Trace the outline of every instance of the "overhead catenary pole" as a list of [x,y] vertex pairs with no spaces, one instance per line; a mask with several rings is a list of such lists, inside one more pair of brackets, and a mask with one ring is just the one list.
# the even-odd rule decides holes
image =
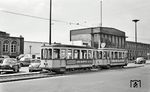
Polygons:
[[[102,30],[102,0],[100,0],[100,33]],[[99,40],[98,44],[99,44],[98,48],[101,48],[101,36],[99,32]]]
[[52,16],[52,0],[50,0],[50,9],[49,13],[50,11],[49,18],[49,44],[51,44],[51,26],[52,22],[51,24]]
[[102,27],[102,0],[100,0],[100,27]]

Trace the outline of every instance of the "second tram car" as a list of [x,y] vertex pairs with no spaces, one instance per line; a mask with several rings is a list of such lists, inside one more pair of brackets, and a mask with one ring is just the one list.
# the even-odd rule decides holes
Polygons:
[[108,67],[119,65],[119,66],[123,66],[127,65],[127,62],[126,57],[127,51],[123,49],[105,48],[95,49],[91,47],[82,46],[68,45],[56,44],[52,44],[54,45],[45,45],[41,47],[41,63],[40,68],[50,70],[56,72],[62,72],[62,73],[66,71],[66,70],[83,69],[100,68],[105,67],[110,68]]

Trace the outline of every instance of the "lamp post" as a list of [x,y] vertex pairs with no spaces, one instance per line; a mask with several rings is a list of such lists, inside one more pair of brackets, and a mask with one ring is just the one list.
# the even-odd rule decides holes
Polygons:
[[30,50],[30,54],[31,54],[31,50],[32,46],[31,45],[29,46]]
[[52,10],[52,0],[50,0],[50,9],[49,22],[49,44],[51,44],[51,22],[52,18],[51,20]]
[[137,22],[140,20],[137,19],[135,19],[131,21],[135,22],[135,58],[137,58]]

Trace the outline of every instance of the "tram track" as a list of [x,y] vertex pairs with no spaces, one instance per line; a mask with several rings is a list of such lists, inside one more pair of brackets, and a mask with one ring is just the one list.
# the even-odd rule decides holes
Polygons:
[[137,66],[136,67],[122,68],[118,68],[104,69],[100,70],[102,69],[98,69],[86,70],[82,70],[68,71],[63,74],[57,74],[53,72],[46,72],[48,71],[44,72],[35,72],[29,73],[17,74],[5,75],[1,75],[0,78],[0,83],[8,82],[19,81],[24,80],[37,79],[41,78],[54,77],[68,75],[76,74],[85,73],[90,73],[94,72],[92,73],[97,72],[110,70],[125,69],[136,68]]

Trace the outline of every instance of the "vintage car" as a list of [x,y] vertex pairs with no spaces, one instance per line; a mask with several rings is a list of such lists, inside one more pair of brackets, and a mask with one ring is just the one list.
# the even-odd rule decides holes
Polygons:
[[29,72],[39,71],[43,70],[38,66],[40,66],[41,60],[39,59],[32,59],[30,64],[29,67]]
[[0,72],[6,72],[11,70],[15,72],[19,72],[20,66],[20,65],[17,61],[16,59],[12,58],[6,58],[0,61]]
[[19,60],[18,60],[21,66],[29,66],[32,59],[33,58],[27,57],[23,57]]
[[146,63],[146,59],[145,59],[142,57],[138,57],[135,61],[136,64],[145,64]]

